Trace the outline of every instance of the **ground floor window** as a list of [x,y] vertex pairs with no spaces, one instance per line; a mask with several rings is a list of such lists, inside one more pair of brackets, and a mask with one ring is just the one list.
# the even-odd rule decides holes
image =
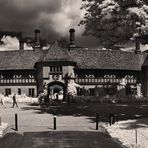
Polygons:
[[18,95],[21,95],[21,90],[22,89],[18,88]]
[[35,89],[33,88],[29,88],[29,96],[34,97],[35,93]]
[[10,88],[6,88],[5,91],[5,95],[7,96],[11,94],[11,89]]

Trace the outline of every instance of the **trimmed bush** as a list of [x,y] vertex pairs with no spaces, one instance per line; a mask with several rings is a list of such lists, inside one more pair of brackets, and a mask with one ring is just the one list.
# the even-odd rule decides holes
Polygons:
[[73,98],[73,102],[76,103],[86,103],[91,102],[106,103],[133,103],[148,102],[148,98],[140,97],[138,97],[134,95],[130,95],[126,96],[125,94],[125,96],[119,95],[106,95],[101,97],[97,96],[98,97],[94,96],[74,96]]

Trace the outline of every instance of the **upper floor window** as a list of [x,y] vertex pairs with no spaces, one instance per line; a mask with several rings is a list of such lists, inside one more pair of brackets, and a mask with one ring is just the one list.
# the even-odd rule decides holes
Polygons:
[[62,73],[62,66],[50,66],[50,73]]

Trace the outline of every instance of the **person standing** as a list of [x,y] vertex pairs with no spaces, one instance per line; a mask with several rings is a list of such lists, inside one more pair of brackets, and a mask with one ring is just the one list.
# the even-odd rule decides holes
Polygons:
[[3,92],[0,96],[0,100],[1,106],[5,107],[5,104]]
[[15,104],[17,108],[18,106],[16,99],[16,94],[14,94],[13,97],[13,104],[12,108],[14,108]]

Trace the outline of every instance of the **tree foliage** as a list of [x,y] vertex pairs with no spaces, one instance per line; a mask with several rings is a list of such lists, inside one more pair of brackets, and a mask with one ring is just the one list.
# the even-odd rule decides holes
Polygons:
[[134,39],[139,37],[146,33],[146,31],[148,28],[148,7],[147,0],[82,0],[82,7],[81,9],[85,10],[85,14],[79,25],[85,25],[85,28],[84,35],[91,35],[95,36],[98,40],[99,44],[103,45],[105,47],[110,48],[119,43],[123,43],[130,39]]

